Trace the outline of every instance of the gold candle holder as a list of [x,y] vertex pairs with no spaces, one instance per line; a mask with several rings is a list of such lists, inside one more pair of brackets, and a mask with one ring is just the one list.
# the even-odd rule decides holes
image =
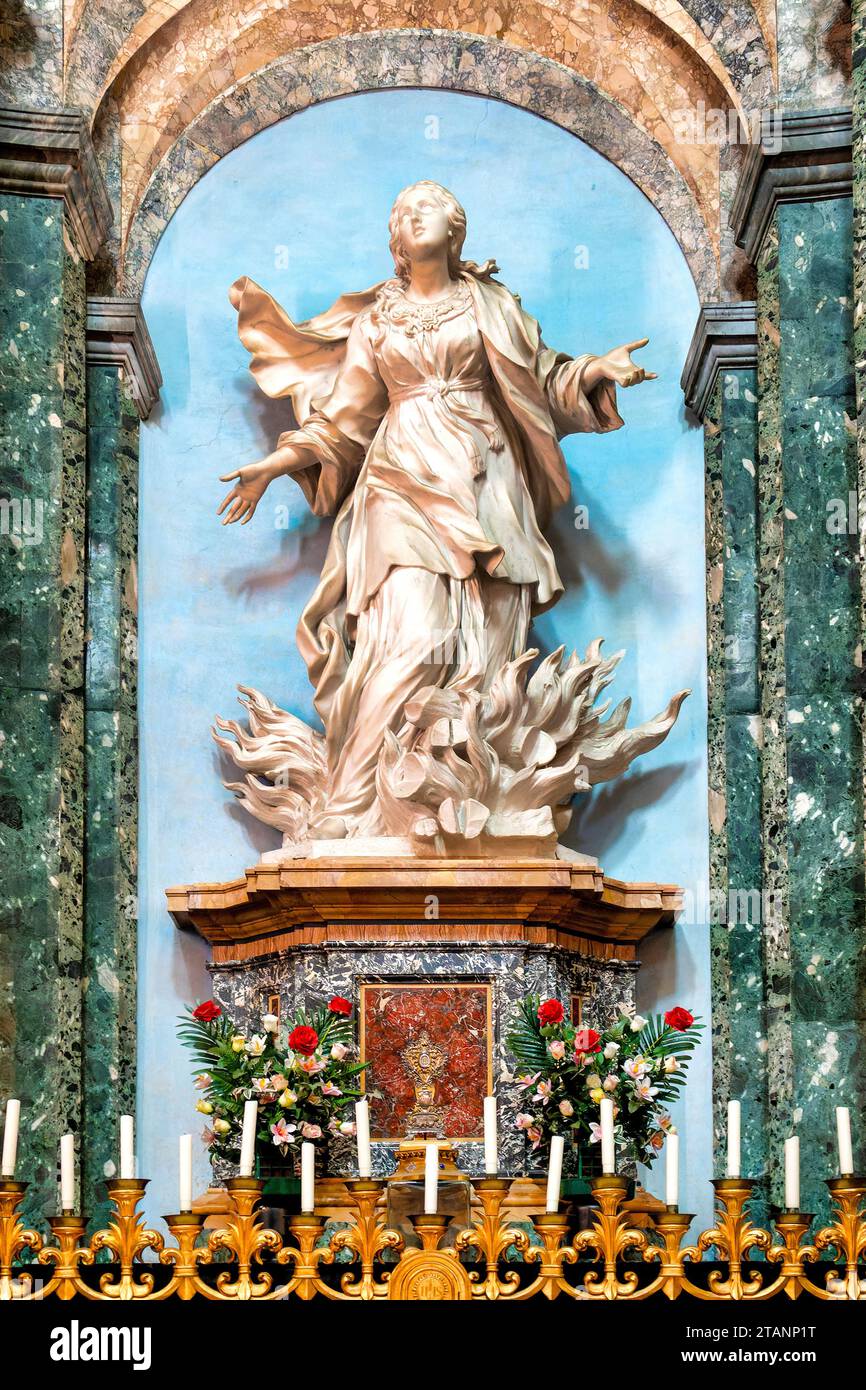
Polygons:
[[297,1243],[296,1247],[286,1246],[279,1253],[278,1260],[280,1264],[293,1263],[295,1272],[283,1290],[284,1294],[296,1293],[303,1301],[309,1301],[318,1292],[330,1298],[339,1298],[339,1294],[321,1281],[318,1271],[320,1263],[330,1264],[333,1260],[333,1250],[329,1247],[316,1247],[324,1229],[324,1221],[314,1213],[293,1214],[289,1219],[290,1230]]
[[[767,1254],[767,1260],[780,1266],[778,1285],[782,1287],[789,1298],[796,1299],[802,1290],[811,1288],[804,1274],[804,1261],[817,1259],[817,1252],[814,1246],[802,1244],[803,1238],[811,1226],[814,1215],[786,1208],[774,1216],[774,1225],[782,1240],[782,1245],[773,1244]],[[768,1285],[766,1296],[770,1296],[777,1291],[777,1284]]]
[[217,1296],[245,1301],[267,1297],[273,1290],[273,1276],[261,1266],[253,1272],[253,1263],[259,1261],[263,1252],[278,1254],[282,1248],[282,1240],[277,1232],[263,1226],[259,1209],[264,1183],[259,1179],[238,1176],[228,1180],[226,1185],[235,1210],[228,1216],[226,1226],[210,1233],[207,1250],[210,1259],[219,1251],[228,1251],[234,1258],[232,1265],[219,1273],[216,1282]]
[[[844,1275],[840,1276],[831,1270],[826,1273],[824,1289],[819,1291],[824,1297],[847,1300],[860,1300],[866,1298],[866,1279],[862,1288],[857,1264],[866,1256],[866,1217],[862,1204],[866,1189],[866,1180],[860,1176],[844,1175],[826,1181],[835,1209],[833,1223],[819,1231],[814,1240],[815,1251],[834,1251],[845,1266]],[[814,1292],[816,1287],[810,1282],[807,1287]]]
[[469,1270],[469,1278],[473,1285],[473,1296],[482,1297],[492,1300],[511,1294],[519,1288],[519,1274],[514,1270],[499,1274],[499,1262],[509,1248],[513,1246],[525,1256],[529,1248],[529,1241],[525,1232],[502,1225],[500,1218],[501,1207],[511,1187],[511,1180],[506,1178],[486,1177],[472,1179],[472,1186],[481,1204],[483,1214],[480,1221],[458,1234],[455,1243],[455,1251],[458,1255],[470,1248],[478,1249],[486,1263],[484,1277],[475,1269]]
[[24,1227],[19,1218],[18,1209],[27,1191],[27,1184],[4,1178],[0,1180],[0,1302],[29,1297],[32,1282],[29,1275],[14,1276],[12,1272],[14,1261],[20,1251],[29,1248],[37,1255],[42,1249],[42,1238],[36,1231]]
[[160,1257],[162,1263],[173,1266],[172,1280],[156,1297],[163,1299],[175,1294],[186,1302],[202,1291],[198,1276],[199,1257],[208,1253],[195,1248],[202,1231],[205,1218],[201,1213],[185,1212],[163,1217],[176,1243],[175,1247],[162,1250]]
[[514,1296],[521,1301],[540,1293],[549,1300],[555,1300],[563,1290],[572,1296],[576,1296],[574,1291],[562,1277],[562,1267],[564,1263],[576,1263],[577,1255],[573,1248],[562,1244],[568,1230],[568,1215],[558,1211],[554,1213],[543,1213],[532,1218],[534,1227],[542,1242],[542,1246],[528,1246],[525,1252],[526,1263],[539,1265],[538,1275],[534,1281]]
[[40,1264],[54,1266],[47,1285],[41,1290],[41,1298],[53,1293],[65,1302],[82,1292],[89,1293],[79,1281],[79,1265],[93,1263],[93,1254],[84,1243],[86,1218],[64,1210],[60,1215],[48,1218],[55,1243],[42,1248],[38,1257]]
[[680,1212],[676,1206],[668,1206],[665,1211],[652,1215],[653,1227],[662,1240],[662,1246],[648,1244],[643,1257],[645,1262],[657,1261],[660,1266],[655,1280],[634,1296],[645,1299],[660,1291],[671,1300],[677,1299],[682,1289],[683,1259],[681,1243],[694,1218],[693,1214]]
[[446,1218],[438,1213],[434,1214],[422,1213],[420,1214],[412,1214],[410,1218],[417,1234],[421,1240],[421,1247],[423,1251],[436,1251],[447,1227]]
[[102,1251],[109,1251],[120,1265],[120,1277],[115,1279],[113,1270],[106,1271],[99,1280],[97,1295],[82,1284],[78,1289],[87,1296],[126,1301],[153,1296],[154,1276],[136,1258],[148,1248],[159,1254],[163,1248],[162,1234],[146,1227],[137,1207],[145,1192],[149,1180],[136,1178],[114,1178],[105,1183],[109,1198],[114,1207],[114,1214],[107,1227],[98,1231],[90,1238],[89,1247],[92,1258],[86,1263],[96,1263],[95,1257]]
[[360,1279],[351,1268],[341,1277],[340,1288],[346,1296],[367,1301],[387,1296],[388,1272],[380,1282],[374,1278],[374,1259],[386,1249],[402,1252],[404,1245],[403,1234],[389,1227],[377,1216],[376,1207],[385,1186],[383,1181],[371,1178],[349,1180],[346,1185],[357,1208],[355,1223],[351,1228],[338,1231],[330,1238],[329,1247],[334,1256],[342,1250],[351,1250],[358,1256],[361,1266]]
[[592,1192],[598,1204],[592,1228],[577,1233],[572,1244],[578,1257],[589,1250],[595,1250],[599,1260],[603,1261],[604,1271],[589,1270],[584,1281],[584,1293],[588,1298],[609,1300],[632,1297],[638,1292],[638,1277],[635,1270],[624,1269],[621,1278],[618,1271],[618,1263],[628,1250],[644,1256],[648,1247],[646,1232],[630,1226],[628,1215],[620,1212],[620,1208],[627,1195],[628,1179],[617,1175],[606,1174],[592,1180]]
[[747,1209],[755,1184],[755,1180],[739,1177],[712,1180],[718,1207],[714,1226],[700,1235],[697,1244],[682,1251],[683,1261],[699,1261],[707,1250],[715,1246],[728,1267],[727,1276],[720,1270],[710,1271],[707,1290],[694,1285],[683,1270],[683,1285],[694,1296],[704,1300],[721,1299],[739,1300],[766,1297],[763,1275],[757,1270],[749,1277],[743,1276],[742,1265],[751,1249],[769,1253],[772,1242],[769,1232],[752,1224]]

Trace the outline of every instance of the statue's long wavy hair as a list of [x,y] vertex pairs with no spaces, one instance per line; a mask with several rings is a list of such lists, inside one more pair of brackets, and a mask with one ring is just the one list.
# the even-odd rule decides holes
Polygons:
[[390,248],[394,261],[396,276],[404,286],[409,282],[411,269],[410,261],[402,249],[399,232],[399,218],[403,200],[411,193],[417,190],[425,190],[433,196],[446,213],[449,231],[448,268],[451,279],[457,279],[462,272],[485,280],[498,271],[497,263],[491,259],[481,265],[460,258],[467,231],[466,213],[451,192],[431,180],[421,180],[403,189],[396,198],[389,217]]

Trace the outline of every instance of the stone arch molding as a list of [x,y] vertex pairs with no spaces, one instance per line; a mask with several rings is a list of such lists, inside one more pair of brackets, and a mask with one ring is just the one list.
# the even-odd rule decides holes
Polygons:
[[296,50],[260,69],[219,97],[179,136],[159,164],[131,221],[120,255],[119,279],[122,293],[140,297],[150,261],[161,234],[189,191],[215,163],[261,130],[315,104],[347,95],[384,89],[427,88],[460,92],[500,100],[542,117],[572,133],[617,166],[637,185],[664,219],[680,245],[702,300],[712,299],[718,289],[718,264],[715,249],[693,192],[661,147],[616,103],[575,72],[551,60],[492,39],[462,33],[398,30],[347,36]]

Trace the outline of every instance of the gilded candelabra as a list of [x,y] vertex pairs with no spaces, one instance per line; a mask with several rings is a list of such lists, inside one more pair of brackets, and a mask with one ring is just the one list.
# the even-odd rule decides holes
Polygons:
[[[810,1215],[786,1210],[775,1217],[775,1233],[751,1222],[748,1209],[754,1183],[746,1178],[715,1180],[717,1210],[713,1226],[683,1248],[691,1217],[669,1207],[654,1217],[650,1231],[636,1229],[624,1209],[626,1180],[608,1174],[592,1182],[596,1208],[592,1226],[568,1240],[568,1217],[560,1211],[533,1218],[540,1245],[502,1218],[510,1182],[492,1177],[473,1180],[482,1213],[447,1249],[440,1248],[447,1221],[442,1215],[420,1215],[412,1219],[421,1248],[406,1249],[401,1232],[388,1227],[377,1209],[385,1184],[371,1179],[348,1181],[347,1189],[355,1210],[354,1223],[324,1239],[325,1223],[320,1213],[291,1216],[289,1242],[265,1225],[261,1211],[262,1181],[236,1177],[227,1184],[233,1208],[218,1229],[204,1233],[202,1215],[182,1212],[165,1218],[173,1245],[145,1224],[138,1208],[147,1186],[145,1179],[115,1179],[106,1184],[113,1210],[108,1225],[87,1237],[85,1218],[67,1210],[50,1219],[51,1240],[24,1226],[19,1211],[27,1184],[0,1180],[0,1301],[52,1297],[128,1301],[202,1298],[227,1302],[322,1296],[332,1300],[369,1302],[404,1298],[524,1301],[535,1296],[632,1302],[657,1295],[673,1299],[685,1294],[703,1300],[763,1300],[782,1294],[793,1299],[804,1292],[829,1301],[866,1299],[861,1263],[866,1257],[866,1180],[848,1176],[829,1180],[835,1218],[806,1245]],[[354,1257],[339,1281],[324,1279],[324,1270],[346,1251]],[[712,1249],[720,1259],[702,1285],[695,1274]],[[581,1284],[566,1279],[567,1267],[590,1262]],[[523,1262],[528,1280],[508,1264],[512,1249]],[[759,1269],[746,1265],[754,1251],[766,1256]],[[383,1272],[380,1257],[389,1250],[397,1259]],[[472,1250],[480,1257],[474,1267],[461,1259]],[[45,1280],[32,1278],[32,1265],[45,1270]],[[98,1262],[107,1253],[111,1258],[103,1269]]]

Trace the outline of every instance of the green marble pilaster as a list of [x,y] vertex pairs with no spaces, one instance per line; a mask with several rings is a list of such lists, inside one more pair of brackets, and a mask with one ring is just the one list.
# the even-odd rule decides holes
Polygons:
[[755,306],[752,302],[705,304],[698,320],[682,380],[687,403],[704,423],[707,581],[710,916],[712,1006],[714,1152],[716,1173],[724,1173],[727,1102],[735,1097],[743,1108],[743,1170],[758,1180],[755,1212],[766,1209],[768,1156],[765,1135],[767,1116],[767,1053],[764,1016],[765,985],[761,945],[762,911],[760,780],[761,725],[758,694],[757,413]]
[[64,205],[61,199],[0,195],[0,392],[3,420],[0,442],[0,497],[8,503],[2,516],[0,594],[3,660],[0,664],[0,873],[0,971],[4,1005],[0,1045],[0,1095],[16,1094],[22,1102],[21,1170],[31,1184],[26,1210],[37,1216],[55,1207],[58,1134],[78,1129],[81,1106],[82,840],[83,831],[84,473],[84,266],[64,225]]
[[783,546],[783,491],[781,441],[780,351],[781,335],[778,278],[778,227],[772,222],[761,248],[757,262],[758,426],[758,496],[759,524],[758,547],[760,632],[759,645],[761,730],[761,876],[764,906],[763,944],[768,1103],[767,1142],[773,1161],[773,1196],[778,1196],[778,1172],[783,1139],[793,1128],[793,1079],[794,1063],[790,1005],[790,954],[787,817],[787,762],[785,698],[785,646]]
[[[83,1015],[84,1130],[83,1181],[87,1193],[100,1192],[106,1163],[114,1160],[120,1113],[135,1113],[137,764],[136,689],[136,585],[138,416],[117,367],[91,364],[87,369],[88,433],[88,533],[86,706],[85,935]],[[95,1208],[92,1219],[99,1222],[108,1211]]]
[[816,1179],[821,1165],[836,1170],[833,1107],[848,1104],[861,1117],[866,1103],[863,1032],[866,1021],[866,934],[864,928],[862,661],[856,504],[849,521],[847,503],[857,496],[857,451],[852,425],[856,415],[853,369],[852,200],[840,198],[823,202],[781,205],[776,214],[779,232],[778,280],[782,335],[779,358],[782,425],[786,714],[790,945],[789,994],[793,1028],[795,1120],[817,1164],[810,1165],[804,1198],[811,1203],[824,1195]]
[[24,1214],[38,1225],[57,1208],[58,1136],[71,1130],[81,1145],[84,932],[86,452],[85,336],[87,316],[85,271],[112,218],[82,112],[44,108],[0,106],[0,532],[0,1097],[16,1095],[22,1103],[19,1173],[30,1185]]
[[[861,664],[866,650],[866,0],[852,0],[852,88],[853,294],[854,299],[853,342],[857,415],[857,476],[859,559],[861,585],[860,628]],[[864,805],[866,805],[866,759],[864,759]]]
[[856,518],[857,460],[854,431],[853,316],[851,199],[837,198],[808,202],[779,202],[764,240],[758,263],[760,430],[761,697],[764,732],[762,870],[774,907],[764,931],[770,1083],[769,1142],[778,1156],[786,1133],[796,1129],[803,1145],[803,1205],[826,1215],[824,1177],[836,1170],[833,1107],[845,1104],[862,1115],[866,1090],[862,1079],[866,949],[863,930],[864,892],[861,596]]

